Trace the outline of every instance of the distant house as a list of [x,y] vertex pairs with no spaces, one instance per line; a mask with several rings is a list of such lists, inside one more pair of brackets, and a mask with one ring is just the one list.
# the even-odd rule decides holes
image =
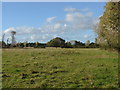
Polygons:
[[76,44],[76,40],[72,40],[68,42],[72,45],[75,45]]

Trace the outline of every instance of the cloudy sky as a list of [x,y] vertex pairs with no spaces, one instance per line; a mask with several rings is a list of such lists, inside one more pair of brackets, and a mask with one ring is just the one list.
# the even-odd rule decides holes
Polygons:
[[12,3],[4,2],[2,5],[2,28],[2,32],[5,33],[5,40],[6,42],[7,38],[11,39],[11,37],[10,32],[14,30],[15,31],[17,32],[15,36],[17,42],[23,41],[22,42],[26,41],[30,42],[34,42],[38,41],[43,43],[47,42],[52,39],[56,37],[60,37],[66,40],[66,41],[75,40],[86,42],[86,40],[94,41],[96,36],[96,35],[93,30],[93,26],[100,20],[98,18],[103,14],[104,10],[105,3],[103,2],[75,2],[77,3],[63,2],[39,2],[34,3],[32,2],[20,2],[16,3],[10,2]]

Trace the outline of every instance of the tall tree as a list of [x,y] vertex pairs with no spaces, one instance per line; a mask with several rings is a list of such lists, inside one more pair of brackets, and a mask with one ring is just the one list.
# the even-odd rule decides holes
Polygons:
[[119,42],[118,38],[119,39],[118,37],[120,33],[120,1],[118,2],[110,2],[106,3],[105,10],[103,16],[100,17],[100,21],[97,29],[98,31],[97,30],[98,36],[98,41],[101,45],[105,45],[112,48],[119,48],[120,46],[119,47]]
[[88,47],[90,43],[90,40],[87,40],[85,44],[86,47]]

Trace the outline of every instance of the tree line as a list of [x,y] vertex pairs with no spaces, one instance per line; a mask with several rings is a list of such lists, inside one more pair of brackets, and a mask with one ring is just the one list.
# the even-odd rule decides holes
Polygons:
[[46,43],[42,43],[36,42],[32,43],[34,42],[28,42],[30,43],[26,42],[21,43],[23,42],[17,43],[15,45],[9,44],[7,44],[4,42],[1,43],[1,47],[6,48],[10,48],[14,47],[21,48],[25,48],[29,47],[38,48],[53,47],[69,48],[98,48],[99,46],[99,45],[93,42],[90,42],[90,40],[86,41],[86,43],[85,43],[78,41],[74,40],[67,42],[63,39],[59,37],[57,37],[53,39]]

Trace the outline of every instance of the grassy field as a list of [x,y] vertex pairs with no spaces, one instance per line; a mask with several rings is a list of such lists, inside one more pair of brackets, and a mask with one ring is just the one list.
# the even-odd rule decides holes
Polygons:
[[46,49],[3,49],[2,62],[3,75],[2,76],[3,88],[107,88],[118,87],[118,56],[117,52],[113,52],[97,49],[72,49],[48,48]]

